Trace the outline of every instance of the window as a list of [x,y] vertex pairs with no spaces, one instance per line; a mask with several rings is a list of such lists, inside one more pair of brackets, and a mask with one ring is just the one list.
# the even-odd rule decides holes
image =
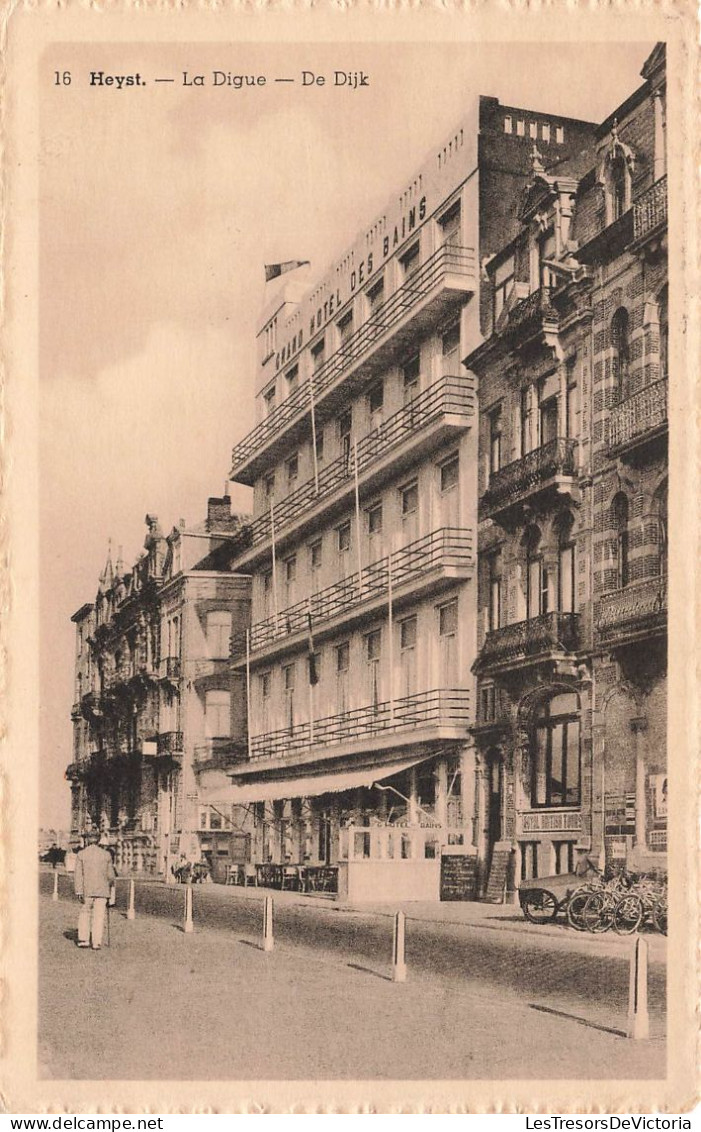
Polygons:
[[460,201],[456,201],[441,218],[439,222],[441,230],[441,235],[442,243],[447,247],[459,247],[460,243],[461,213]]
[[311,348],[312,366],[313,372],[317,372],[324,363],[325,351],[325,341],[323,338]]
[[401,505],[401,511],[403,516],[415,513],[418,509],[418,484],[416,481],[400,489]]
[[231,716],[230,693],[225,690],[208,690],[205,694],[205,732],[207,736],[213,738],[230,736],[231,728]]
[[287,391],[288,395],[295,391],[298,386],[298,381],[299,375],[298,366],[294,365],[291,369],[286,372],[285,376],[287,384]]
[[489,472],[491,476],[500,469],[502,456],[502,430],[503,426],[502,413],[502,407],[498,406],[489,412],[488,416],[489,432]]
[[217,610],[207,613],[206,620],[206,634],[210,657],[218,659],[225,659],[229,657],[232,619],[231,611]]
[[458,605],[457,598],[439,607],[439,633],[441,637],[454,636],[457,634],[458,621]]
[[337,673],[347,672],[349,669],[349,658],[350,654],[349,641],[336,646],[336,667]]
[[295,663],[283,666],[283,685],[286,693],[290,693],[294,691],[295,685]]
[[538,284],[540,288],[548,288],[555,287],[557,283],[557,277],[548,265],[548,262],[554,260],[556,252],[555,232],[551,229],[538,239],[539,273],[539,280]]
[[525,536],[526,550],[526,610],[528,620],[548,613],[548,571],[543,562],[540,544],[541,534],[538,527],[530,527]]
[[515,258],[511,256],[495,269],[493,287],[493,324],[495,325],[501,313],[505,306],[515,282]]
[[549,123],[542,123],[541,132],[542,140],[546,142],[550,142],[551,131]]
[[285,572],[285,581],[288,586],[293,584],[296,580],[296,573],[297,559],[295,554],[286,559],[284,564]]
[[271,672],[266,672],[259,675],[258,679],[259,683],[260,698],[264,701],[270,697],[271,689]]
[[492,684],[480,687],[480,722],[485,723],[491,723],[496,721],[496,687]]
[[382,276],[366,293],[368,304],[368,313],[371,314],[381,305],[384,300],[384,279]]
[[564,128],[561,126],[556,126],[555,134],[556,136],[556,144],[564,144]]
[[540,422],[540,440],[542,446],[556,439],[558,434],[558,396],[552,396],[540,402],[539,406]]
[[620,218],[627,211],[627,175],[625,159],[619,155],[610,162],[610,198],[611,218],[612,222]]
[[337,528],[337,534],[338,548],[339,552],[345,552],[350,550],[351,544],[351,524],[349,520]]
[[529,122],[529,136],[533,139],[537,139],[538,131],[538,125],[536,121]]
[[613,375],[619,399],[623,399],[626,394],[626,388],[628,380],[630,357],[629,330],[629,315],[625,307],[619,307],[613,316],[611,323],[611,343],[613,354]]
[[572,358],[567,360],[566,371],[566,389],[565,412],[565,437],[574,437],[576,432],[575,426],[576,410],[577,383],[576,372],[576,358]]
[[558,607],[561,613],[571,613],[575,611],[575,543],[572,535],[573,515],[565,514],[558,525]]
[[408,278],[417,271],[420,265],[420,244],[418,240],[398,259],[403,270],[405,277]]
[[269,416],[272,413],[275,407],[276,399],[276,386],[273,384],[264,395],[265,416]]
[[353,311],[349,310],[337,324],[340,344],[342,347],[350,337],[353,331]]
[[553,697],[544,704],[536,722],[532,737],[532,769],[531,800],[533,807],[578,805],[580,801],[580,727],[578,701],[575,693],[563,693]]
[[557,875],[565,874],[574,872],[575,864],[575,853],[576,841],[554,841],[555,859],[555,871]]
[[272,592],[272,571],[266,571],[262,576],[262,581],[264,598],[267,598]]
[[420,372],[420,354],[417,353],[405,363],[402,369],[404,402],[406,402],[414,397],[419,392]]
[[415,615],[400,621],[400,646],[402,650],[415,648],[417,637],[417,619]]
[[288,486],[292,485],[297,480],[299,467],[298,454],[295,454],[286,461],[286,473]]
[[495,631],[501,627],[501,599],[502,574],[501,553],[489,555],[488,563],[489,606],[488,611],[488,631]]
[[456,487],[459,481],[459,456],[456,454],[440,466],[440,490],[444,492]]
[[504,119],[504,133],[511,134],[513,129],[512,120],[511,116],[506,116]]
[[369,663],[379,661],[381,653],[381,630],[375,630],[364,635],[366,659]]
[[460,330],[460,325],[457,321],[444,331],[442,335],[442,347],[443,365],[444,373],[454,372],[459,374]]
[[310,565],[313,570],[320,569],[322,565],[322,540],[319,539],[309,547],[310,557]]
[[535,841],[519,842],[521,861],[521,880],[530,880],[538,877],[538,852],[539,842]]
[[522,120],[518,120],[516,124],[516,130],[517,136],[521,137],[525,136],[525,122]]
[[377,503],[370,507],[366,510],[367,522],[367,526],[369,535],[379,535],[382,531],[382,503]]
[[530,427],[531,417],[531,397],[532,395],[530,386],[524,386],[520,392],[519,415],[521,446],[521,457],[525,456],[531,450],[531,431]]
[[273,497],[275,489],[275,474],[271,474],[264,477],[263,484],[264,495],[267,500],[271,499]]
[[348,467],[350,463],[352,420],[352,415],[351,410],[347,410],[338,417],[337,426],[340,454],[344,459]]
[[368,390],[367,397],[368,409],[371,414],[381,411],[383,407],[384,391],[384,385],[382,381],[378,381]]
[[630,580],[629,561],[629,506],[627,497],[623,492],[619,492],[614,498],[612,506],[612,519],[616,534],[616,550],[618,583],[619,589],[627,586]]
[[668,566],[668,485],[666,480],[658,490],[655,496],[654,503],[657,519],[658,555],[658,569],[660,577],[666,577]]
[[664,287],[658,299],[659,341],[659,368],[660,378],[664,380],[668,379],[668,361],[669,339],[668,312],[668,288]]
[[316,428],[315,449],[316,460],[320,463],[323,459],[324,455],[324,434],[323,429]]

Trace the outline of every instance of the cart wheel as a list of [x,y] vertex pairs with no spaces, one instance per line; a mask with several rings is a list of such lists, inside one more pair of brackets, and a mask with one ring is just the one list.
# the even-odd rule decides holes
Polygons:
[[584,917],[585,908],[591,894],[591,890],[575,891],[568,904],[567,911],[567,919],[570,926],[578,931],[585,931],[587,926]]
[[637,930],[643,918],[643,906],[641,898],[634,894],[628,894],[619,899],[615,907],[613,915],[613,928],[619,934],[631,934]]
[[525,917],[532,923],[540,924],[552,921],[557,914],[558,904],[552,893],[541,889],[533,889],[527,891],[520,900]]
[[667,905],[666,901],[661,901],[656,904],[653,913],[653,921],[654,925],[663,935],[667,936]]

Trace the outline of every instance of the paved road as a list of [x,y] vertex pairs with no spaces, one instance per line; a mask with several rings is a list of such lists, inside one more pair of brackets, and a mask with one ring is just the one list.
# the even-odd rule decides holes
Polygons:
[[[195,934],[182,933],[183,890],[148,884],[137,886],[137,920],[129,923],[119,910],[112,913],[112,947],[97,954],[81,952],[73,945],[76,904],[42,899],[40,990],[42,1070],[48,1077],[222,1079],[457,1078],[659,1077],[664,1074],[663,1008],[664,966],[651,965],[652,1041],[634,1043],[614,1033],[625,1028],[627,969],[625,957],[573,954],[561,941],[415,920],[408,923],[408,982],[400,986],[389,981],[392,918],[277,901],[275,951],[268,955],[259,950],[261,902],[257,895],[229,897],[203,887],[195,889]],[[81,988],[76,1017],[76,982]]]

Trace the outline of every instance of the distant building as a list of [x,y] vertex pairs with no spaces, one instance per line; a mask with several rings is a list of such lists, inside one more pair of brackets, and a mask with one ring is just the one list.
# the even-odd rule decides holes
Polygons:
[[393,897],[438,898],[441,857],[474,857],[481,839],[479,793],[483,776],[470,729],[475,720],[472,666],[476,656],[477,405],[475,383],[463,370],[462,359],[480,340],[481,262],[519,229],[515,205],[530,172],[534,139],[550,164],[593,143],[595,125],[502,105],[484,97],[324,277],[311,286],[305,270],[284,273],[271,294],[260,325],[255,428],[233,451],[232,479],[254,487],[254,515],[235,568],[252,576],[250,647],[239,641],[233,660],[249,687],[249,744],[246,756],[230,768],[240,820],[249,832],[261,882],[294,884],[302,881],[359,899]]
[[198,528],[177,528],[166,538],[154,516],[148,516],[145,552],[130,571],[108,558],[94,603],[82,606],[72,618],[76,625],[75,701],[72,713],[74,725],[74,759],[67,771],[72,793],[72,832],[98,827],[106,833],[115,850],[117,867],[129,871],[168,874],[181,853],[193,861],[211,850],[211,820],[223,767],[245,741],[245,701],[241,677],[231,678],[228,662],[232,626],[238,631],[248,620],[248,580],[233,575],[228,568],[231,541],[241,529],[240,517],[231,515],[229,498],[209,500],[207,520]]
[[666,864],[667,402],[667,190],[665,156],[665,52],[659,44],[643,67],[644,83],[598,128],[592,141],[571,159],[556,161],[533,146],[531,177],[519,200],[517,233],[487,262],[483,329],[487,340],[464,360],[479,380],[479,583],[477,720],[473,729],[482,769],[477,850],[487,867],[498,844],[515,850],[510,886],[529,877],[572,871],[576,846],[583,845],[610,862],[637,868]]

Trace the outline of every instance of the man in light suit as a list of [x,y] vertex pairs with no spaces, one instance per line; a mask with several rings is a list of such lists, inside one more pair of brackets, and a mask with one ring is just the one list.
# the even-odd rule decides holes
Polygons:
[[101,948],[105,911],[110,893],[110,889],[116,880],[116,875],[110,853],[98,845],[100,835],[98,831],[92,831],[86,836],[87,846],[77,854],[74,879],[74,889],[81,902],[78,924],[78,947],[87,948],[92,944],[92,949],[97,951]]

